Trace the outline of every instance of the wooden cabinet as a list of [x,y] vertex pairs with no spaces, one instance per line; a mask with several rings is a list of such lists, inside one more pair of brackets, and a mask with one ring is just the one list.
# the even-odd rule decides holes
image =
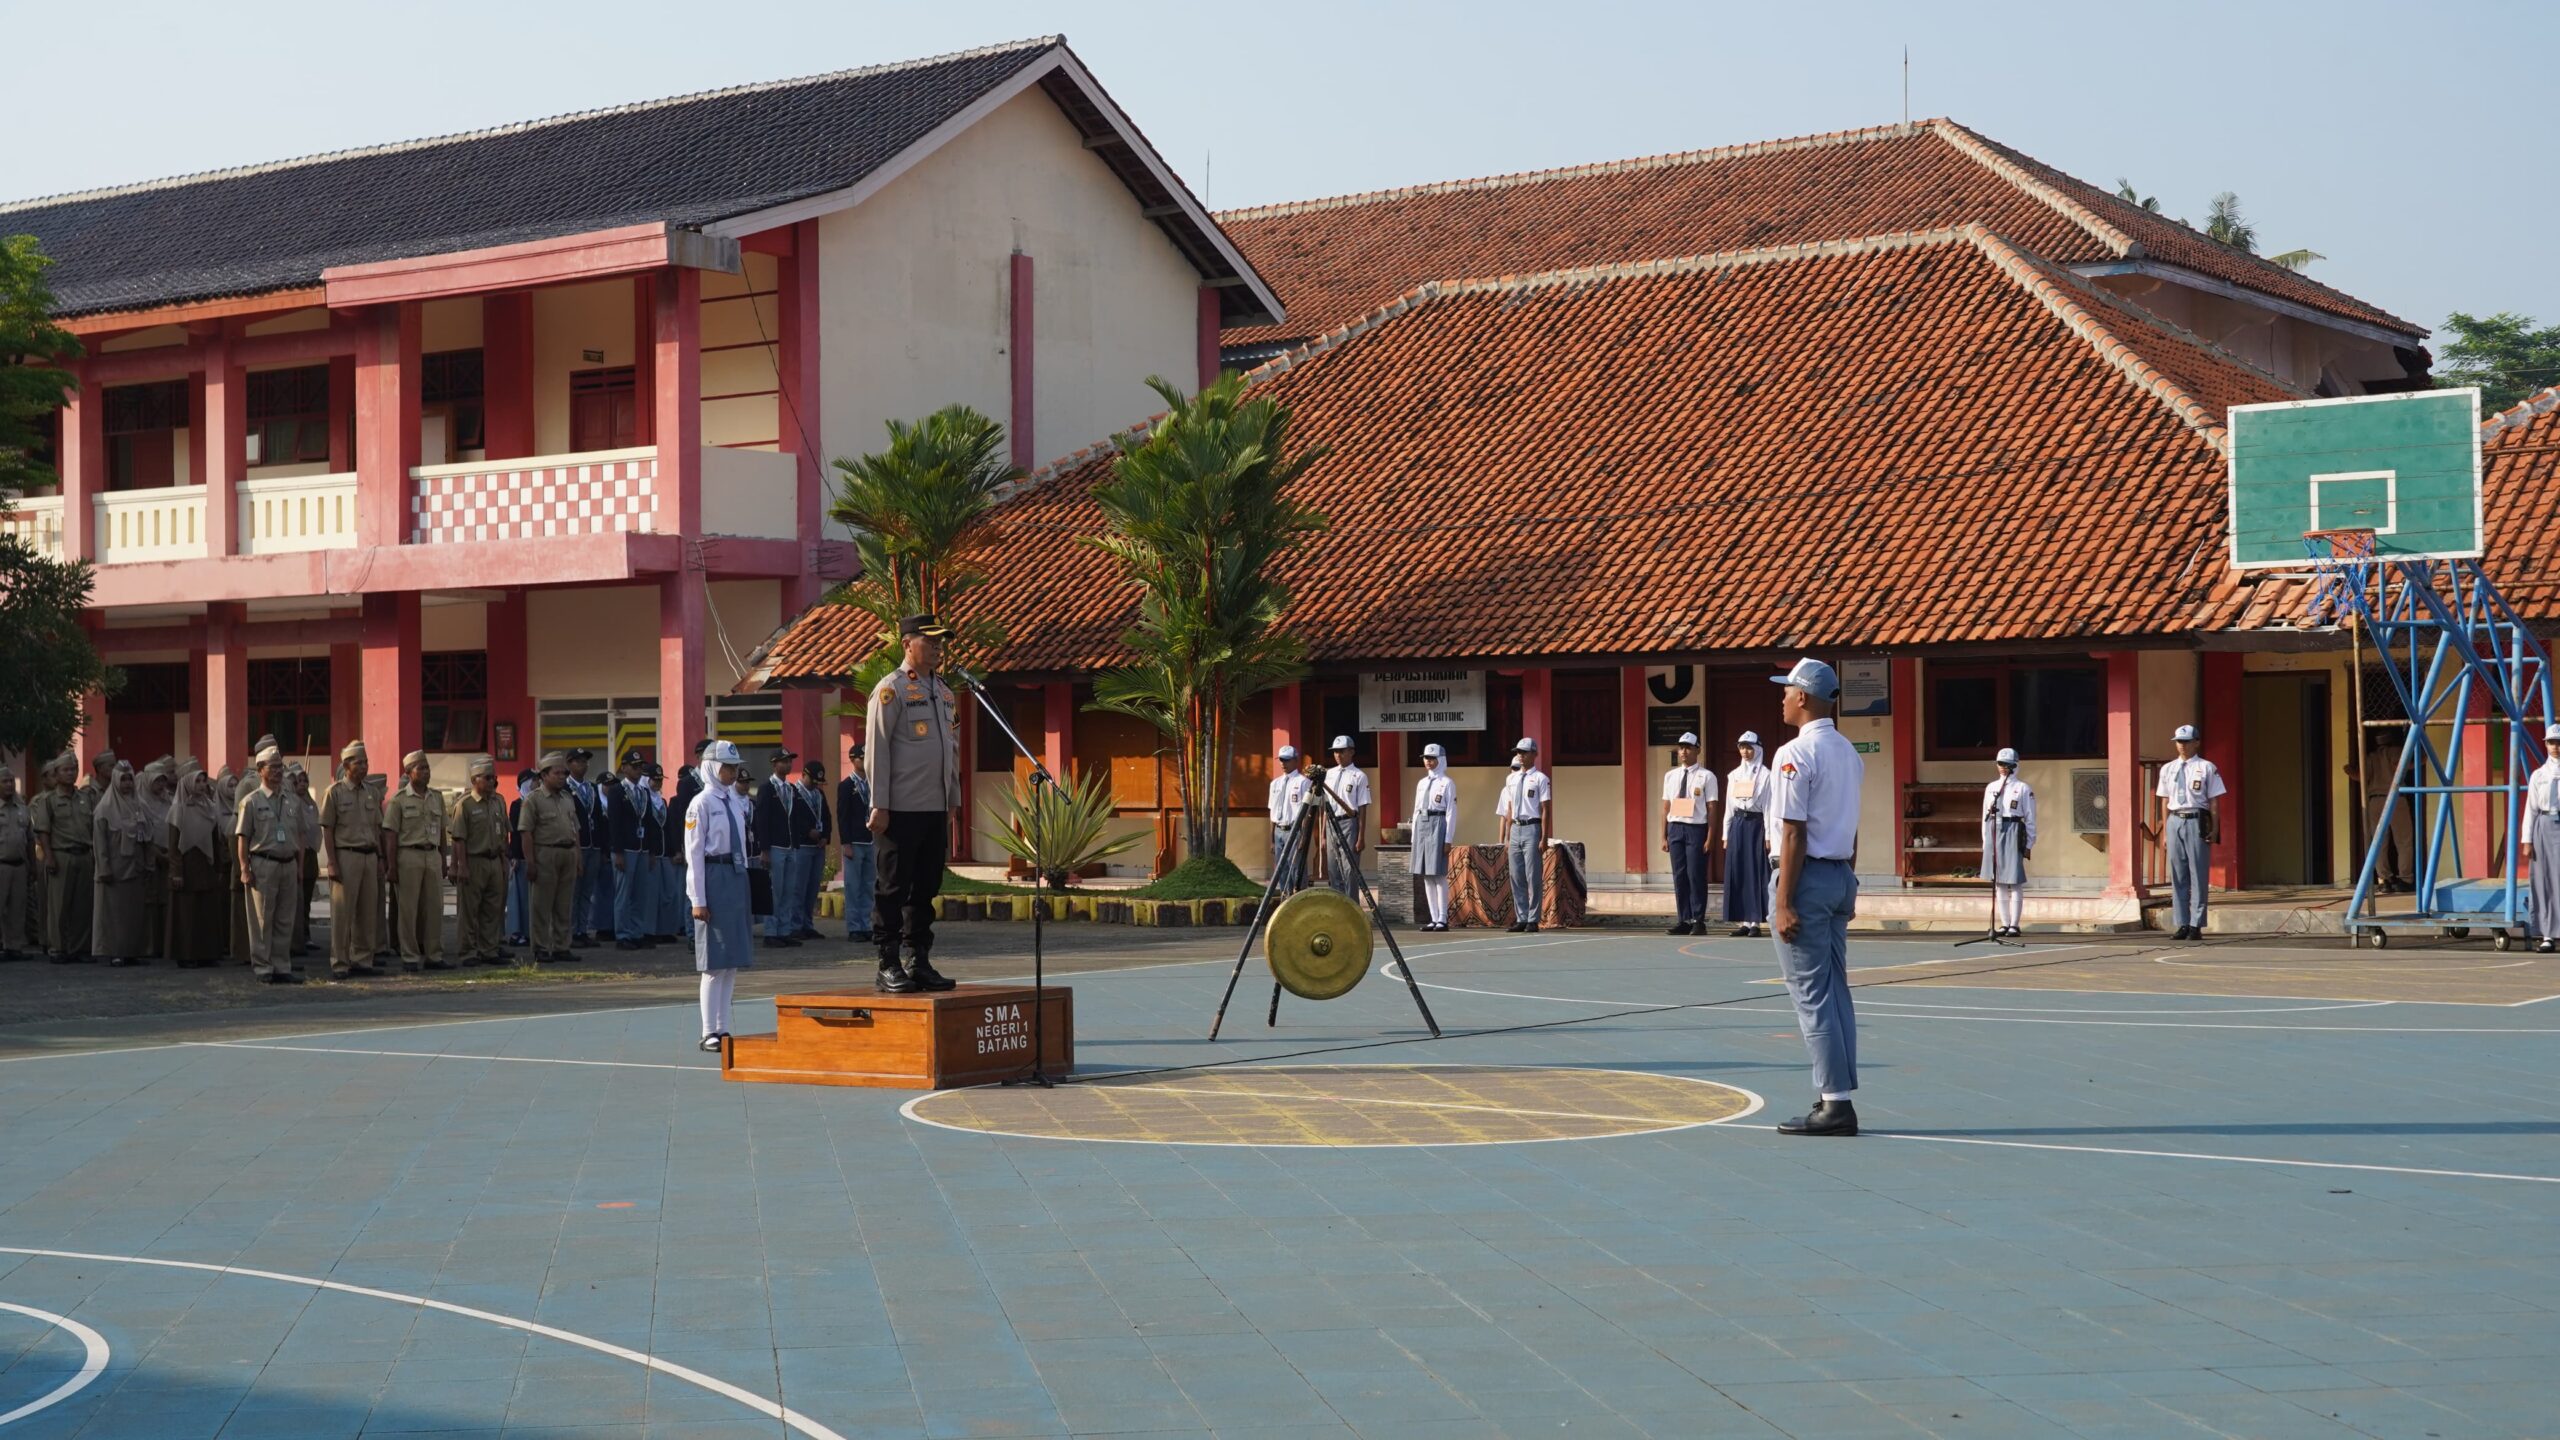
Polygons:
[[[938,1089],[1015,1079],[1029,1073],[1032,1056],[1031,1018],[1034,993],[1029,987],[962,986],[950,991],[888,995],[862,991],[777,996],[778,1033],[734,1036],[722,1049],[722,1075],[732,1081],[921,1089]],[[1045,989],[1043,1037],[1045,1072],[1062,1077],[1072,1071],[1072,990],[1055,986]]]
[[1980,885],[1982,786],[1969,782],[1914,782],[1904,785],[1899,820],[1902,872],[1906,885]]

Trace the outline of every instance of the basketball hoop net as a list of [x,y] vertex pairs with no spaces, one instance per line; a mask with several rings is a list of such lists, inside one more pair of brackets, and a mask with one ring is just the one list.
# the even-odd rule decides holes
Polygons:
[[2371,527],[2350,527],[2308,531],[2303,536],[2305,546],[2315,560],[2338,562],[2369,560],[2374,557],[2376,533]]

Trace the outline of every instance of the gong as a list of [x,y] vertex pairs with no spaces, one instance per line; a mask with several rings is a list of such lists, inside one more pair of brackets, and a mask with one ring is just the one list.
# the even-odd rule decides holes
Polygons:
[[1299,892],[1274,909],[1266,930],[1266,956],[1274,978],[1284,989],[1307,1000],[1335,999],[1355,987],[1367,972],[1373,951],[1369,919],[1353,901],[1330,889],[1318,888]]

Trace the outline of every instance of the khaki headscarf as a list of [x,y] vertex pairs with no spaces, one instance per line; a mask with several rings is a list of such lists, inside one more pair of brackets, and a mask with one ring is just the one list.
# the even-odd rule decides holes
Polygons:
[[170,827],[174,838],[173,849],[178,852],[195,851],[219,863],[218,840],[224,829],[222,813],[212,780],[191,756],[181,764],[178,794],[171,810]]
[[[133,793],[127,793],[126,786],[134,781],[134,772],[129,762],[119,761],[110,773],[109,782],[94,811],[94,824],[112,858],[128,858],[157,846],[156,827],[136,787]],[[130,878],[118,872],[112,878]]]
[[174,801],[174,789],[167,796],[158,791],[159,782],[165,779],[174,786],[176,779],[175,765],[171,757],[164,756],[150,763],[138,774],[137,797],[151,824],[155,837],[168,824]]

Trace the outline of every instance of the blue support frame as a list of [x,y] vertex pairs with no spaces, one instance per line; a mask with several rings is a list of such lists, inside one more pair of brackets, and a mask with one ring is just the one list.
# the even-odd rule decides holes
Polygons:
[[[2379,824],[2370,838],[2346,922],[2348,932],[2381,943],[2384,931],[2491,927],[2501,942],[2528,917],[2529,896],[2516,855],[2528,775],[2543,759],[2542,729],[2554,716],[2554,685],[2550,657],[2473,559],[2378,559],[2333,533],[2304,539],[2319,572],[2311,607],[2316,616],[2352,617],[2369,635],[2411,723],[2390,787],[2388,805],[2416,804],[2420,820],[2413,914],[2383,917],[2375,905],[2375,881],[2390,825]],[[2474,856],[2488,874],[2468,876],[2456,819],[2463,795],[2503,808],[2507,843],[2500,863]],[[2486,743],[2491,725],[2503,725],[2507,739],[2503,773],[2484,786],[2461,781],[2466,745]],[[2440,749],[2431,730],[2448,729],[2451,741]]]

